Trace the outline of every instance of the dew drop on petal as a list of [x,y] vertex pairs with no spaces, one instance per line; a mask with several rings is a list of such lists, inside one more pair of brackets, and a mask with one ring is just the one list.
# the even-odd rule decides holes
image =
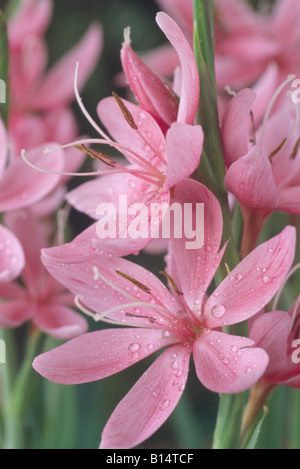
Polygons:
[[218,319],[223,317],[226,311],[226,310],[225,306],[221,304],[216,304],[212,309],[212,314],[214,317],[214,318]]
[[140,345],[136,343],[131,343],[133,344],[130,344],[128,348],[129,350],[129,352],[133,353],[137,352],[140,348]]
[[170,333],[167,331],[162,331],[162,336],[165,337],[165,338],[170,336]]
[[170,401],[168,400],[164,400],[160,402],[159,405],[160,410],[163,411],[167,409],[170,403]]
[[264,276],[262,279],[263,283],[265,283],[265,284],[269,282],[270,278],[268,276]]
[[239,273],[235,275],[237,276],[236,277],[235,276],[236,280],[240,281],[243,277],[243,275]]

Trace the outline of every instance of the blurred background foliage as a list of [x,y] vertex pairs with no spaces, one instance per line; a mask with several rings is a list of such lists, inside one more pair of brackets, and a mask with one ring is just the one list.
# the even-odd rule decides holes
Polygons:
[[[124,27],[131,26],[132,46],[136,52],[146,51],[165,42],[165,38],[155,22],[155,15],[159,8],[154,0],[53,0],[54,8],[53,20],[46,34],[49,51],[49,66],[54,63],[77,42],[92,22],[96,21],[102,24],[104,31],[104,49],[96,69],[87,83],[82,95],[85,104],[91,115],[96,118],[96,107],[100,99],[110,95],[113,90],[118,92],[122,97],[126,96],[126,90],[117,88],[116,76],[121,70],[120,53]],[[115,407],[153,360],[153,356],[114,376],[98,382],[74,386],[63,386],[48,382],[35,374],[32,383],[34,396],[33,403],[24,419],[27,430],[28,448],[57,449],[70,449],[77,448],[92,449],[98,447],[103,427]],[[182,399],[169,420],[150,438],[139,448],[162,448],[193,449],[210,447],[217,412],[218,396],[203,388],[196,376],[192,362],[188,383]],[[278,388],[271,400],[271,412],[263,428],[260,446],[267,448],[277,448],[283,445],[299,447],[299,429],[291,431],[289,424],[290,417],[294,421],[291,409],[300,409],[299,392]],[[156,273],[164,266],[162,257],[143,254],[134,259]],[[88,218],[72,211],[71,216],[72,227],[71,238],[82,230],[91,222]],[[89,124],[79,111],[78,106],[74,102],[73,107],[82,134],[93,134]],[[57,341],[49,337],[44,348],[49,349],[57,345]],[[268,234],[273,232],[272,217],[266,228]],[[90,322],[91,331],[104,326]],[[79,178],[69,187],[82,183],[83,179]],[[0,1],[0,6],[4,9],[6,2]],[[282,220],[284,226],[286,218]]]

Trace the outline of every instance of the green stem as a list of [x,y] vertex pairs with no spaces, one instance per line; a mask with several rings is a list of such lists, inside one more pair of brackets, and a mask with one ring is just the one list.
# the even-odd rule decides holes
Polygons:
[[242,414],[241,409],[244,409],[245,396],[246,392],[235,395],[220,394],[219,406],[215,430],[214,433],[212,449],[237,449],[240,437],[240,431],[242,420]]
[[[25,411],[27,407],[31,386],[29,385],[32,371],[32,363],[33,359],[37,354],[41,343],[42,335],[37,329],[29,337],[25,356],[20,369],[16,372],[12,373],[15,367],[12,363],[15,359],[10,346],[7,351],[7,363],[3,365],[1,369],[2,383],[2,406],[3,436],[3,447],[6,449],[21,449],[25,448],[24,417]],[[7,337],[15,331],[5,331],[6,343],[7,344]]]

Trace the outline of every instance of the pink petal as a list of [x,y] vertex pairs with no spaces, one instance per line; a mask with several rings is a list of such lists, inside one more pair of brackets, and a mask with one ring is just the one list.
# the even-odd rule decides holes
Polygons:
[[[42,261],[50,274],[74,294],[81,296],[81,302],[93,311],[103,313],[114,308],[107,316],[112,319],[127,324],[157,328],[169,327],[169,321],[177,313],[178,308],[171,294],[161,281],[150,272],[142,267],[130,261],[103,254],[99,255],[92,254],[89,259],[74,256],[68,260],[62,254],[61,258],[57,258],[57,248],[54,248],[54,256],[53,249],[42,250]],[[143,284],[150,291],[144,291],[129,280],[121,276],[118,272],[125,274]],[[169,320],[162,318],[156,308],[160,304]]]
[[279,66],[275,63],[271,62],[264,72],[256,82],[252,89],[256,92],[257,96],[253,104],[252,109],[254,119],[256,126],[260,123],[273,96],[278,86],[279,76]]
[[244,89],[235,96],[233,97],[228,106],[223,117],[221,131],[223,143],[225,162],[228,167],[240,157],[247,154],[249,150],[250,126],[250,112],[254,101],[256,97],[256,93],[252,90],[248,89]]
[[[160,154],[164,155],[165,149],[165,138],[159,126],[155,120],[150,114],[126,100],[122,100],[130,112],[138,128],[144,139],[138,134],[136,130],[132,129],[126,120],[114,98],[105,98],[98,103],[97,110],[98,116],[108,131],[115,141],[140,155],[148,160],[153,158],[153,153],[149,147],[145,142],[145,140],[149,142],[158,150]],[[126,153],[126,157],[131,161],[130,155]]]
[[228,170],[225,177],[225,184],[227,188],[238,200],[242,204],[254,210],[258,210],[264,213],[270,213],[278,207],[278,191],[274,181],[271,163],[264,149],[259,146],[254,146],[247,155],[240,158],[231,165]]
[[38,328],[46,333],[51,335],[57,339],[62,340],[71,339],[86,332],[88,328],[88,324],[85,318],[70,308],[59,304],[52,303],[39,306],[33,319],[35,324]]
[[17,11],[17,13],[8,23],[8,30],[10,46],[15,47],[21,46],[26,36],[39,36],[43,34],[47,28],[50,22],[52,14],[52,0],[40,0],[37,2],[34,0],[24,0],[20,3],[20,7]]
[[193,52],[187,40],[179,27],[172,18],[163,12],[159,12],[156,17],[156,21],[178,54],[182,71],[182,83],[180,95],[180,100],[177,121],[189,124],[193,124],[198,106],[199,92],[199,87],[200,89],[198,71]]
[[19,241],[14,234],[2,225],[0,225],[0,282],[8,282],[12,280],[18,276],[21,272],[24,267],[25,261],[23,250],[21,245]]
[[49,380],[63,384],[73,384],[84,383],[101,379],[123,370],[153,353],[163,347],[170,344],[178,342],[179,339],[173,335],[165,339],[159,330],[147,329],[127,329],[108,329],[84,334],[62,345],[42,354],[35,358],[33,365],[36,371]]
[[166,136],[167,156],[168,162],[167,173],[167,177],[165,182],[165,186],[170,188],[179,182],[192,175],[199,165],[202,151],[204,135],[201,126],[193,126],[177,122],[179,123],[173,123]]
[[83,88],[84,84],[92,72],[100,55],[102,47],[102,28],[97,24],[93,24],[88,30],[78,44],[69,51],[51,68],[34,100],[34,108],[41,110],[50,110],[56,107],[67,105],[75,99],[73,83],[74,83],[74,75],[76,62],[80,63],[78,78],[78,86],[80,90]]
[[271,299],[279,288],[292,265],[295,253],[295,227],[287,226],[281,233],[268,241],[262,244],[255,249],[245,258],[238,265],[221,283],[207,301],[204,308],[204,313],[205,323],[208,328],[213,328],[241,322],[251,317],[263,308]]
[[134,52],[128,43],[124,42],[121,51],[121,57],[123,69],[130,87],[142,108],[149,112],[154,117],[159,121],[161,120],[165,123],[169,125],[177,120],[178,104],[175,98],[168,88],[161,80]]
[[0,121],[0,178],[3,174],[7,159],[7,136],[5,127],[3,122],[1,118]]
[[[43,173],[28,166],[21,158],[16,158],[7,169],[0,182],[0,211],[7,211],[25,207],[36,202],[49,193],[55,186],[60,179],[60,175]],[[64,163],[64,154],[62,150],[58,150],[46,155],[42,153],[46,145],[32,149],[26,155],[27,159],[33,164],[42,169],[48,171],[62,171]],[[55,144],[49,144],[48,147],[50,148],[55,146]]]
[[35,306],[24,300],[18,299],[14,300],[0,303],[0,327],[17,327],[23,324],[32,318],[35,312]]
[[291,317],[287,312],[281,311],[271,311],[273,312],[263,314],[255,320],[251,326],[250,333],[250,338],[254,341],[256,346],[264,349],[268,353],[269,359],[269,364],[265,373],[266,379],[272,379],[272,375],[275,376],[286,371],[288,363],[287,364],[288,358],[287,350],[288,344],[288,338],[291,327]]
[[187,0],[157,0],[158,5],[160,6],[162,10],[166,12],[187,30],[192,31],[193,19],[193,3],[191,0],[185,1]]
[[300,186],[296,187],[290,187],[285,189],[281,189],[279,192],[279,210],[281,210],[289,212],[298,215],[300,214],[300,206],[299,202],[300,198]]
[[129,448],[136,446],[151,436],[166,420],[170,415],[176,406],[183,392],[187,379],[190,347],[174,346],[163,352],[160,356],[142,376],[118,405],[111,416],[106,425],[102,434],[101,449],[108,449],[112,448],[116,449]]
[[173,269],[168,273],[173,277],[178,279],[178,287],[184,294],[185,301],[193,308],[196,299],[200,308],[206,290],[211,282],[220,261],[219,249],[222,235],[223,223],[220,205],[214,195],[203,185],[193,180],[186,180],[176,185],[174,193],[174,201],[187,204],[193,204],[192,218],[196,221],[196,209],[195,204],[203,204],[204,212],[204,221],[198,214],[198,236],[203,228],[204,242],[202,247],[195,249],[187,248],[188,237],[184,236],[171,240],[171,246],[169,252],[173,259]]
[[230,394],[239,393],[253,386],[258,379],[263,375],[268,363],[268,355],[264,350],[257,348],[250,348],[255,343],[246,337],[233,336],[217,331],[210,331],[209,333],[200,335],[194,343],[193,350],[195,366],[197,375],[202,384],[209,389],[214,392]]

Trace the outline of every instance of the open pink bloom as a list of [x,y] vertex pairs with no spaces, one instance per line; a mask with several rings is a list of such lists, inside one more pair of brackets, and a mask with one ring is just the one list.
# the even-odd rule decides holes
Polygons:
[[[0,306],[0,327],[17,327],[28,321],[32,321],[35,326],[59,339],[69,339],[87,331],[87,321],[72,309],[72,295],[65,291],[60,284],[49,275],[42,264],[40,258],[40,250],[48,245],[48,226],[39,221],[26,209],[6,214],[6,223],[18,238],[24,250],[23,259],[23,270],[21,274],[22,284],[11,282],[8,275],[0,284],[0,296],[2,300]],[[17,246],[13,245],[9,236],[4,240],[1,235],[1,242],[6,243],[6,250],[1,251],[1,262],[5,252],[10,251],[11,264],[14,259],[17,267]]]
[[251,126],[250,112],[257,94],[252,90],[246,89],[240,92],[231,100],[225,112],[221,128],[226,166],[227,170],[225,181],[226,186],[246,209],[264,219],[275,210],[281,210],[296,214],[300,214],[299,200],[300,196],[300,159],[298,153],[300,144],[298,119],[294,117],[297,113],[291,99],[280,105],[276,111],[272,112],[272,100],[261,125],[256,128],[255,119]]
[[[119,206],[120,196],[127,196],[127,207],[132,207],[138,203],[144,203],[149,213],[149,228],[151,219],[151,203],[165,204],[166,210],[169,205],[171,189],[179,182],[188,177],[197,169],[202,151],[203,139],[203,132],[201,126],[187,124],[180,122],[174,122],[168,130],[165,136],[156,121],[150,114],[127,101],[123,101],[134,122],[134,127],[130,126],[124,117],[116,101],[112,98],[106,98],[100,102],[97,109],[100,118],[115,141],[105,135],[104,139],[83,141],[107,144],[122,152],[128,161],[128,165],[121,165],[111,160],[105,160],[113,168],[108,171],[99,171],[103,176],[92,181],[85,183],[66,195],[68,202],[77,209],[86,213],[95,219],[100,218],[97,212],[99,204],[104,203],[112,204],[118,217],[120,212]],[[108,249],[112,247],[117,250],[119,255],[124,255],[138,251],[147,245],[151,241],[150,230],[149,235],[135,239],[130,236],[122,240],[122,233],[117,233],[115,239],[104,240],[105,245],[109,244]],[[128,223],[135,217],[128,214]]]
[[[103,154],[91,151],[90,154],[108,166],[111,170],[97,172],[102,177],[84,184],[67,194],[66,198],[71,205],[95,219],[99,219],[98,204],[108,203],[114,205],[116,217],[120,215],[120,196],[127,197],[127,207],[132,207],[138,203],[147,205],[150,228],[152,216],[150,206],[155,203],[168,208],[172,188],[179,182],[193,174],[199,164],[203,143],[203,132],[201,126],[192,124],[195,117],[199,92],[199,82],[196,64],[191,50],[176,23],[163,12],[157,15],[158,23],[176,49],[182,64],[181,96],[179,106],[159,78],[150,71],[147,77],[148,69],[133,52],[126,41],[123,47],[122,57],[126,73],[141,106],[135,105],[118,97],[102,99],[97,108],[98,115],[111,137],[104,133],[88,114],[77,92],[77,99],[81,108],[93,126],[103,138],[99,139],[88,139],[75,142],[83,150],[87,150],[86,144],[100,143],[113,147],[123,154],[129,163],[122,165]],[[126,237],[121,231],[105,242],[105,250],[109,250],[118,255],[125,255],[139,251],[151,242],[150,230],[146,236],[136,238],[132,236]],[[128,213],[129,224],[136,218]],[[193,93],[188,92],[192,87]]]
[[169,346],[154,362],[119,404],[108,421],[102,436],[101,448],[128,448],[138,445],[152,434],[163,424],[175,407],[184,389],[188,373],[190,355],[193,353],[196,370],[199,380],[212,391],[224,393],[237,393],[252,386],[264,372],[268,363],[267,354],[261,349],[253,348],[254,342],[248,338],[228,335],[220,331],[223,326],[237,323],[253,316],[270,300],[279,287],[292,263],[295,247],[295,229],[288,226],[281,234],[261,245],[239,264],[208,298],[207,291],[222,257],[225,247],[219,250],[222,233],[222,218],[220,206],[212,193],[198,182],[190,180],[178,184],[175,189],[175,199],[179,202],[204,203],[205,217],[205,242],[201,249],[186,250],[185,239],[173,239],[168,258],[168,272],[172,294],[157,277],[142,267],[124,259],[100,255],[87,258],[60,259],[56,248],[44,250],[42,256],[44,264],[51,274],[77,296],[83,310],[88,313],[87,307],[95,311],[92,315],[94,319],[132,327],[107,329],[86,334],[39,356],[34,361],[33,366],[41,375],[53,381],[66,384],[82,383],[104,378],[120,371],[164,347]]

